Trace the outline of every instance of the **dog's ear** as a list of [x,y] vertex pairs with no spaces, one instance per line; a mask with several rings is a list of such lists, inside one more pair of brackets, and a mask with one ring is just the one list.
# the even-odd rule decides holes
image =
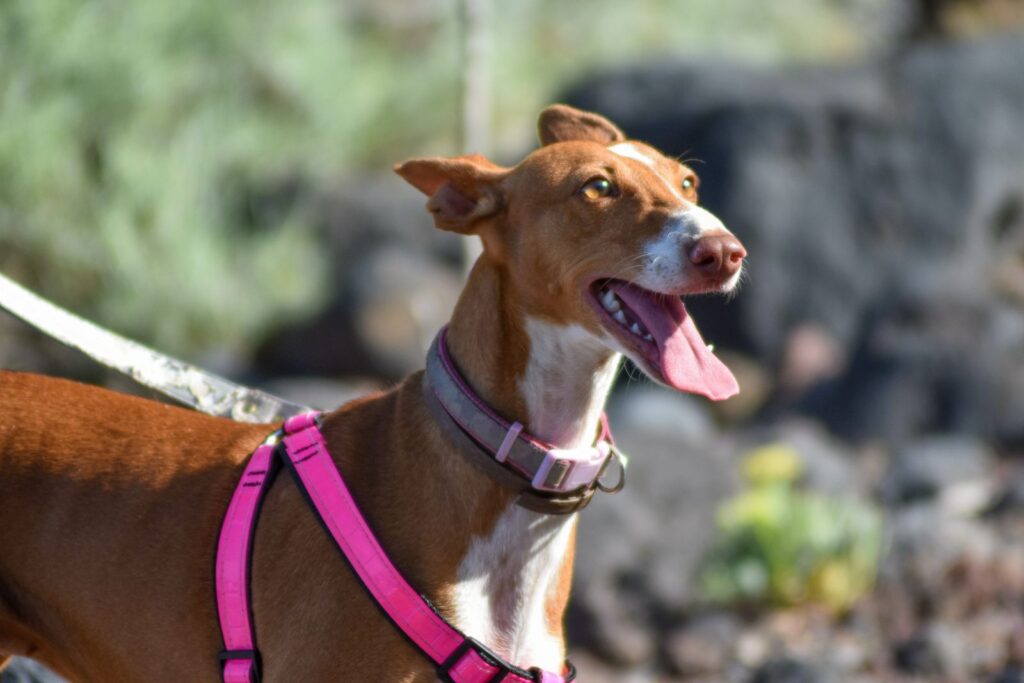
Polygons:
[[616,126],[604,117],[597,114],[576,109],[567,105],[557,104],[548,107],[541,112],[538,123],[539,140],[543,146],[558,142],[575,141],[591,141],[609,145],[626,140],[624,133]]
[[436,157],[410,160],[395,166],[394,170],[408,182],[428,196],[427,208],[433,215],[438,228],[463,234],[474,234],[480,220],[497,214],[505,205],[499,182],[507,175],[507,170],[497,165],[480,155],[474,154],[456,157]]

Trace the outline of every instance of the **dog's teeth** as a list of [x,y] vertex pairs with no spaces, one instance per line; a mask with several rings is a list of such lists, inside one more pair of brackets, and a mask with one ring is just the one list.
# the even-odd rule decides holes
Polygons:
[[707,344],[707,348],[709,352],[714,352],[714,344]]
[[650,334],[646,334],[645,336],[644,334],[644,339],[647,341],[653,341],[653,336]]
[[630,328],[631,332],[640,336],[641,332],[639,325],[635,321]]
[[624,325],[627,325],[627,321],[624,312],[621,310],[617,310],[613,316],[616,321]]
[[610,290],[604,290],[604,291],[601,297],[602,303],[605,309],[613,312],[617,311],[622,307],[616,295]]

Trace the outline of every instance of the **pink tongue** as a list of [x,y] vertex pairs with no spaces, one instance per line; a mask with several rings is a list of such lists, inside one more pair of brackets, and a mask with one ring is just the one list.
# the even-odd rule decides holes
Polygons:
[[708,348],[680,299],[676,297],[655,297],[651,293],[626,284],[613,284],[612,289],[640,319],[656,341],[659,353],[657,365],[665,382],[676,390],[703,395],[712,400],[724,400],[740,392],[737,381],[731,372]]

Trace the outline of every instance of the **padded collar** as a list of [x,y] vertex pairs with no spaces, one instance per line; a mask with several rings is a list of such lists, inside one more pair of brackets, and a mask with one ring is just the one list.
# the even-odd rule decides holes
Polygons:
[[[455,367],[447,348],[446,337],[447,328],[442,328],[428,351],[423,386],[427,403],[444,432],[457,445],[457,450],[500,484],[518,494],[517,503],[525,508],[546,513],[567,514],[586,507],[596,490],[618,491],[624,482],[626,458],[616,447],[605,414],[601,415],[601,431],[594,445],[571,449],[562,449],[528,434],[521,423],[507,421],[492,410],[471,388]],[[605,485],[601,479],[614,460],[620,469],[619,480],[614,486]]]

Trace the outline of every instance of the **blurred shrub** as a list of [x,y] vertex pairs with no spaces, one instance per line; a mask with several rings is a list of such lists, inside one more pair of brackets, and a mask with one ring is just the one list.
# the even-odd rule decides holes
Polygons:
[[779,444],[764,447],[749,454],[741,468],[748,488],[719,508],[718,523],[721,537],[709,557],[701,577],[702,594],[711,602],[754,605],[764,604],[777,605],[821,604],[836,612],[844,612],[872,586],[876,575],[882,536],[881,513],[871,505],[851,497],[829,497],[801,490],[796,486],[801,470],[799,458],[790,447]]
[[[314,241],[320,198],[360,165],[386,172],[389,163],[414,155],[457,152],[460,71],[456,6],[452,0],[312,0],[231,2],[227,0],[89,0],[7,0],[0,4],[0,269],[103,324],[174,352],[194,351],[210,345],[244,345],[279,316],[315,306],[328,266]],[[494,106],[500,145],[518,150],[529,143],[531,126],[524,125],[564,82],[584,72],[653,53],[701,55],[723,53],[766,59],[831,55],[848,50],[856,33],[832,0],[811,0],[797,4],[736,0],[598,0],[584,4],[562,0],[524,0],[520,3],[492,3],[491,42]],[[500,135],[503,127],[516,132],[514,139]]]
[[385,46],[383,37],[341,12],[335,4],[316,0],[238,3],[221,0],[147,1],[10,0],[0,7],[0,268],[122,331],[178,349],[221,343],[256,333],[278,314],[313,304],[327,266],[310,230],[319,194],[342,170],[381,150],[400,131],[406,142],[423,132],[418,108],[453,99],[453,95],[411,78],[399,88],[388,87],[388,77],[418,65],[430,72],[432,56],[415,53],[415,46]]

